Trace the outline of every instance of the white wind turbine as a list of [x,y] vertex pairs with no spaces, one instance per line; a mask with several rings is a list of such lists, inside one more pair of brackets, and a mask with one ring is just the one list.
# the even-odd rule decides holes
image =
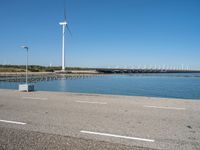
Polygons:
[[65,71],[65,30],[67,27],[68,32],[69,30],[70,35],[72,35],[70,29],[69,29],[66,17],[66,6],[64,2],[64,21],[59,23],[62,27],[62,71]]

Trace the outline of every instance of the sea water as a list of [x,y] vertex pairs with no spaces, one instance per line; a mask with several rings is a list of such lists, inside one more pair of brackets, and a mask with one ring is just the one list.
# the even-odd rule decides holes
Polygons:
[[[34,83],[36,91],[51,91],[70,92],[85,93],[108,94],[120,95],[137,96],[143,96],[158,97],[171,98],[194,99],[200,99],[200,73],[157,73],[153,74],[118,74],[110,75],[94,76],[83,78],[75,78],[45,81]],[[14,82],[0,82],[0,88],[5,89],[15,89],[17,90],[20,83]]]

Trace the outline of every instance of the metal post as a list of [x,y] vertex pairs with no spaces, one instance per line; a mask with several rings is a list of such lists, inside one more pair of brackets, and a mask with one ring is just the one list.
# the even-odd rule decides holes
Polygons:
[[26,67],[26,84],[28,84],[28,47],[25,49],[27,50],[27,54]]
[[19,91],[24,91],[29,92],[30,91],[34,91],[34,85],[29,85],[28,82],[28,49],[30,49],[26,46],[21,46],[22,48],[26,50],[26,55],[27,53],[26,60],[26,84],[20,84],[19,87]]

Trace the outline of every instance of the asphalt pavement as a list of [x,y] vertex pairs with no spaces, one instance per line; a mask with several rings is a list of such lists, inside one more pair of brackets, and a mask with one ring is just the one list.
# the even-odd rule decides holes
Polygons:
[[196,100],[170,99],[166,98],[141,97],[137,96],[120,96],[108,95],[88,94],[72,93],[50,92],[20,92],[13,90],[0,90],[0,149],[71,149],[76,150],[87,149],[95,150],[104,149],[161,149],[200,150],[200,101]]

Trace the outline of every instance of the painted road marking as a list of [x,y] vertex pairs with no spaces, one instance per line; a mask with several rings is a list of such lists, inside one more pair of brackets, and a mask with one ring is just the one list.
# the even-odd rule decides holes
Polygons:
[[97,132],[85,131],[83,130],[79,132],[89,134],[98,135],[105,136],[119,138],[128,139],[141,141],[150,142],[155,142],[155,140],[142,138],[134,137],[125,136],[113,134],[103,133]]
[[45,98],[35,97],[22,97],[23,99],[27,99],[40,100],[47,100],[49,98]]
[[102,102],[97,102],[85,101],[75,101],[78,103],[83,103],[96,104],[106,105],[108,103]]
[[25,125],[27,123],[13,121],[4,120],[0,120],[0,122],[9,123],[16,124]]
[[144,107],[148,108],[152,108],[163,109],[168,109],[181,110],[185,110],[185,108],[171,107],[167,107],[153,106],[145,105]]

